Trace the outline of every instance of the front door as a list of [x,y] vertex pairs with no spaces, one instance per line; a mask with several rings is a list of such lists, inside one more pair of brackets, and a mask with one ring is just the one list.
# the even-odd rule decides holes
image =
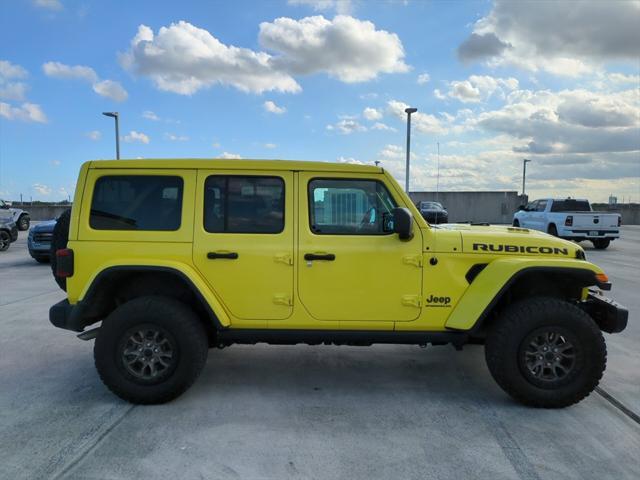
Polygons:
[[390,192],[394,189],[386,184],[383,175],[376,181],[369,176],[353,174],[349,180],[325,173],[301,172],[299,176],[299,241],[297,258],[299,295],[303,305],[314,318],[321,320],[356,321],[412,321],[421,313],[422,267],[422,240],[419,228],[414,228],[415,235],[411,240],[403,241],[383,228],[383,217],[399,204]]
[[232,316],[246,320],[286,319],[291,315],[293,300],[293,174],[289,172],[279,173],[252,171],[216,171],[198,171],[198,188],[193,251],[194,263]]

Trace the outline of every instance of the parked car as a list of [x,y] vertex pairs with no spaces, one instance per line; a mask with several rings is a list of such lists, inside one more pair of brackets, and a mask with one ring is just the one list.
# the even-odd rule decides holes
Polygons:
[[40,263],[45,263],[50,261],[51,240],[56,223],[56,220],[50,220],[38,224],[32,227],[29,232],[28,239],[28,249],[31,256],[33,258]]
[[532,201],[525,206],[521,206],[518,212],[514,213],[513,226],[539,230],[561,238],[577,242],[587,240],[591,241],[596,249],[606,249],[612,241],[620,237],[619,229],[621,225],[621,215],[617,213],[599,212],[593,211],[588,200],[584,199],[556,199],[549,198]]
[[6,251],[10,246],[10,244],[17,240],[18,236],[18,229],[16,224],[11,217],[0,217],[0,251]]
[[95,339],[94,358],[99,377],[115,394],[133,403],[165,403],[187,390],[205,366],[209,349],[256,343],[366,345],[378,343],[436,345],[484,344],[487,367],[499,386],[523,404],[558,409],[578,402],[594,391],[606,368],[606,346],[602,332],[621,332],[627,326],[628,310],[600,294],[612,287],[604,271],[585,259],[584,250],[577,244],[538,232],[503,226],[446,225],[430,227],[389,171],[375,166],[316,162],[200,160],[122,160],[89,162],[82,165],[77,183],[83,186],[71,208],[58,217],[52,240],[52,269],[57,283],[67,292],[66,298],[49,308],[52,325],[79,333],[82,340]]
[[29,212],[19,209],[11,207],[11,204],[0,199],[0,210],[4,210],[9,211],[14,222],[16,223],[19,230],[24,231],[28,230],[30,226],[30,216]]
[[448,214],[447,210],[443,207],[441,203],[433,201],[422,201],[417,203],[417,207],[423,217],[427,222],[431,224],[448,223]]

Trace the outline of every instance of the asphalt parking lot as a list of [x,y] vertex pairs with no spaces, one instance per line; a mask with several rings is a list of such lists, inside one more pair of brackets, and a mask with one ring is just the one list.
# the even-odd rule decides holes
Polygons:
[[613,281],[611,297],[630,308],[629,328],[620,335],[607,335],[609,358],[601,390],[574,407],[561,410],[532,410],[515,403],[495,385],[485,366],[482,347],[473,346],[456,353],[452,347],[376,346],[372,347],[240,346],[210,351],[207,367],[194,387],[176,401],[162,406],[134,406],[117,399],[101,383],[93,367],[92,342],[80,341],[73,333],[55,329],[48,321],[48,307],[64,297],[52,279],[48,266],[35,263],[26,251],[26,231],[0,259],[0,478],[112,478],[243,478],[454,479],[477,478],[504,479],[640,479],[640,426],[632,416],[640,414],[640,226],[623,227],[623,238],[604,251],[595,251],[586,242],[587,258],[602,266]]

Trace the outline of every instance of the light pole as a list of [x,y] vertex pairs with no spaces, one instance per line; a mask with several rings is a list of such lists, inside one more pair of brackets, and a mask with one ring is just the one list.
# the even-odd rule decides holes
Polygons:
[[406,152],[406,171],[405,190],[408,195],[409,192],[409,187],[410,165],[410,142],[411,120],[411,114],[417,112],[417,108],[411,107],[405,109],[405,113],[407,113],[407,129]]
[[117,112],[103,112],[103,116],[104,115],[108,117],[113,117],[115,120],[115,127],[116,147],[116,159],[120,160],[119,138],[119,113]]
[[522,195],[524,198],[525,194],[525,190],[526,172],[526,164],[532,160],[527,159],[523,159],[523,170],[522,189]]

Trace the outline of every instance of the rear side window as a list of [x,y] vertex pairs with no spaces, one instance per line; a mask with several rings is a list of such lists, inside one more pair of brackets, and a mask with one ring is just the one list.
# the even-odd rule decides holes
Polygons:
[[174,231],[180,228],[181,220],[183,189],[183,178],[176,176],[145,176],[141,175],[119,176],[102,176],[95,183],[89,222],[92,229],[100,230]]
[[571,199],[562,200],[554,201],[551,207],[551,212],[590,212],[590,206],[588,201],[582,201]]
[[214,233],[247,233],[268,234],[281,233],[284,228],[284,219],[285,187],[283,179],[279,177],[249,176],[214,176],[207,177],[205,184],[204,211],[204,227],[207,232]]

